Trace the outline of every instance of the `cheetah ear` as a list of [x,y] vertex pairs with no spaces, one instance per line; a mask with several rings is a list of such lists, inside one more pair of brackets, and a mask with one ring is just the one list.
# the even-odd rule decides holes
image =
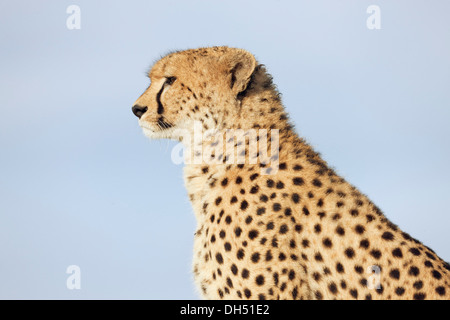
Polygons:
[[231,49],[230,52],[226,53],[224,57],[226,65],[227,74],[227,78],[229,82],[231,89],[236,96],[247,88],[247,86],[254,71],[256,66],[256,60],[254,56],[250,53],[244,50],[240,49]]

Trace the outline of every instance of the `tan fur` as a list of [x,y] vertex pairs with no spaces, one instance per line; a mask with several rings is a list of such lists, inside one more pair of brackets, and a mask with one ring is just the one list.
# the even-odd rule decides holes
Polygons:
[[[211,299],[450,299],[450,267],[431,250],[388,221],[379,209],[353,186],[337,175],[303,139],[299,138],[291,126],[271,78],[251,54],[244,50],[225,47],[214,47],[177,52],[167,55],[155,64],[150,73],[151,85],[135,103],[149,108],[142,116],[139,123],[150,138],[167,138],[188,141],[176,133],[176,129],[192,130],[195,121],[201,121],[204,130],[247,129],[280,129],[279,170],[264,172],[269,166],[262,164],[188,164],[184,170],[185,183],[198,223],[194,245],[193,269],[196,283],[202,296]],[[163,90],[160,99],[164,112],[158,113],[157,95],[168,77],[176,77],[175,82]],[[370,272],[372,265],[379,270],[380,289],[370,288],[367,283],[378,278]],[[203,148],[210,151],[212,141],[204,141]],[[156,124],[161,116],[169,128]]]

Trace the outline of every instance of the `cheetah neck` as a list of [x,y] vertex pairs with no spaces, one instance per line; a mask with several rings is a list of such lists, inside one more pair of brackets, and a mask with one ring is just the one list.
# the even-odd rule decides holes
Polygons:
[[[270,91],[263,94],[259,91],[258,96],[250,95],[242,100],[241,111],[234,115],[230,114],[223,122],[228,125],[221,130],[212,131],[219,133],[218,138],[209,138],[203,139],[197,144],[193,143],[189,147],[190,161],[185,164],[184,173],[185,186],[194,209],[198,223],[203,223],[204,217],[202,213],[207,211],[207,193],[210,188],[222,182],[224,177],[229,175],[233,177],[243,170],[250,171],[263,175],[277,173],[278,165],[299,158],[305,158],[305,166],[318,166],[326,172],[330,171],[326,164],[320,157],[304,140],[299,137],[289,123],[288,118],[283,106],[277,97]],[[258,139],[257,160],[253,160],[251,143]],[[275,149],[273,139],[275,129],[278,133],[278,139]],[[234,158],[228,162],[230,153],[226,150],[233,150]],[[247,138],[239,140],[239,131]],[[227,135],[228,131],[232,133],[233,141]],[[261,144],[264,140],[267,144],[261,150]],[[259,139],[267,133],[266,139]],[[238,156],[243,155],[244,161]],[[218,143],[219,139],[223,144]],[[199,157],[194,157],[198,153]]]

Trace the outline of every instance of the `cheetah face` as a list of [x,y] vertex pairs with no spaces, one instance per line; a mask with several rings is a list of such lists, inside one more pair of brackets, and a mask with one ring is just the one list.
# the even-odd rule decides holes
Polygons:
[[154,139],[166,138],[177,140],[182,140],[186,133],[191,133],[196,122],[201,122],[205,129],[217,129],[223,120],[224,110],[232,111],[236,106],[239,93],[245,89],[256,64],[254,56],[244,50],[225,47],[212,47],[171,53],[155,63],[148,75],[152,84],[147,89],[137,100],[132,109],[133,113],[139,118],[139,124],[147,137]]
[[166,75],[168,76],[150,77],[151,84],[145,92],[138,99],[132,109],[133,113],[139,118],[139,124],[143,130],[144,134],[150,138],[163,138],[176,139],[176,130],[182,128],[182,122],[173,107],[177,96],[181,94],[179,91],[179,83],[174,75]]

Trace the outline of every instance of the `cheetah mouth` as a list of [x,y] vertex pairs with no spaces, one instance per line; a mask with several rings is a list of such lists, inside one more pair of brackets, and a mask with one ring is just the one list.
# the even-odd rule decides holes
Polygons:
[[139,124],[141,128],[154,132],[164,131],[165,130],[170,129],[174,127],[174,125],[163,117],[159,117],[156,122],[156,123],[153,124],[156,126],[150,126],[149,123],[140,122]]
[[140,126],[144,131],[149,132],[156,133],[164,131],[168,129],[168,128],[161,127],[160,125],[152,126],[148,124],[141,124]]
[[152,126],[151,124],[147,123],[140,123],[140,127],[141,127],[145,136],[151,139],[172,139],[172,138],[174,127],[173,125],[168,125],[160,123],[156,123]]
[[162,129],[163,130],[168,129],[174,127],[174,125],[168,121],[163,117],[159,117],[161,118],[158,118],[157,123],[158,127]]

